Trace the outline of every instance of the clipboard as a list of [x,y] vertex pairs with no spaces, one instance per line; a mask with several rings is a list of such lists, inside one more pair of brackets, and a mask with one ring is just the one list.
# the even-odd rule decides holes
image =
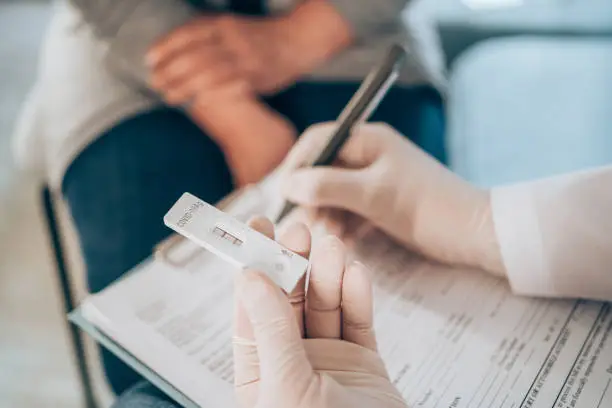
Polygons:
[[[523,406],[528,397],[539,407],[550,407],[549,398],[564,390],[572,393],[589,366],[578,361],[595,361],[589,378],[590,388],[580,394],[586,402],[580,406],[608,406],[612,394],[606,394],[610,383],[606,384],[609,363],[604,357],[612,354],[612,343],[607,335],[612,319],[610,306],[598,302],[524,299],[510,295],[509,288],[499,278],[478,274],[468,270],[453,270],[451,274],[447,267],[429,263],[406,257],[407,253],[397,251],[398,258],[384,249],[390,263],[401,263],[411,272],[409,284],[401,270],[381,280],[379,295],[386,295],[391,303],[381,321],[399,319],[385,323],[386,336],[393,336],[401,325],[410,323],[431,336],[432,341],[424,342],[415,337],[407,347],[406,363],[389,353],[389,362],[401,361],[388,372],[394,382],[407,381],[402,364],[411,364],[416,370],[411,378],[418,378],[422,366],[426,375],[447,376],[448,385],[438,387],[436,392],[441,392],[438,401],[446,395],[445,406],[451,406],[457,395],[462,398],[491,390],[491,386],[481,387],[487,381],[501,381],[505,391],[489,395],[496,406]],[[70,314],[70,320],[180,404],[189,408],[199,407],[187,395],[151,369],[155,364],[140,360],[86,319],[81,308]],[[185,240],[173,235],[157,247],[157,256],[179,265],[188,265],[191,258],[188,253],[176,260],[175,252]],[[403,396],[418,401],[431,393],[431,386],[408,391]],[[240,191],[219,203],[218,207],[231,212],[236,199],[243,198]],[[443,354],[425,352],[429,347],[451,347]],[[432,356],[442,360],[435,365],[437,374],[429,373],[432,365],[427,363]],[[138,273],[157,259],[150,258],[130,273]],[[508,362],[508,356],[513,356],[512,365],[491,364],[493,358]],[[418,312],[424,300],[432,303]],[[387,344],[383,354],[396,349]],[[559,383],[546,379],[553,376],[560,378]],[[551,393],[540,392],[545,383]],[[408,293],[406,288],[417,288],[418,292]],[[492,367],[498,367],[496,375],[491,374]],[[547,398],[543,403],[537,402],[538,398]],[[447,395],[450,385],[455,390]],[[441,333],[436,325],[445,328]],[[415,352],[413,347],[424,347]],[[530,346],[518,348],[521,343]],[[484,304],[490,309],[482,310]],[[588,403],[596,399],[596,404]]]
[[[68,320],[90,336],[94,341],[111,352],[136,372],[185,408],[201,408],[195,402],[158,374],[143,362],[98,328],[86,318],[81,305],[68,314]],[[160,262],[173,268],[184,269],[188,267],[191,261],[195,260],[198,256],[206,252],[203,248],[197,246],[179,234],[173,233],[168,237],[155,246],[151,257],[145,260],[124,275],[121,279],[126,278],[153,263]],[[248,194],[259,191],[259,185],[253,185],[232,192],[217,204],[216,207],[225,211],[231,210],[231,206],[242,199],[249,199]],[[189,251],[185,252],[183,247],[188,247]]]
[[137,358],[111,338],[97,328],[84,317],[81,309],[78,308],[68,314],[68,320],[90,336],[94,340],[100,345],[107,349],[144,378],[182,406],[185,408],[201,408],[201,407],[150,368],[143,362]]

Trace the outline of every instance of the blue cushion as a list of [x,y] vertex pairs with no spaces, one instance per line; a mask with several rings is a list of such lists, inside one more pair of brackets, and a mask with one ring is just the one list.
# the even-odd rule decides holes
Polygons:
[[488,186],[546,176],[588,167],[612,163],[612,40],[568,38],[524,38],[492,40],[482,43],[462,55],[451,74],[449,87],[448,120],[448,148],[451,167],[462,176],[482,186]]
[[[533,34],[542,35],[602,36],[612,36],[612,1],[608,0],[525,0],[509,1],[518,5],[505,7],[475,8],[467,6],[468,0],[439,0],[431,3],[432,12],[440,32],[441,40],[449,64],[462,52],[470,46],[484,40],[500,36]],[[497,0],[488,0],[491,4]]]

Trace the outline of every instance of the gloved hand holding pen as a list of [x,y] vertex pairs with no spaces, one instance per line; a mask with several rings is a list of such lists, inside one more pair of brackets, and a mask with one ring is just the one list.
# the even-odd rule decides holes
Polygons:
[[318,217],[324,213],[328,223],[341,224],[347,213],[369,221],[406,246],[438,261],[480,269],[496,275],[506,277],[515,293],[526,295],[612,300],[612,282],[610,278],[612,223],[609,213],[612,202],[612,166],[605,167],[484,190],[468,183],[432,158],[388,125],[372,124],[357,126],[339,154],[334,167],[298,168],[304,163],[308,163],[328,140],[336,124],[316,125],[301,136],[281,168],[286,175],[282,190],[286,199],[308,209]]
[[326,143],[333,131],[335,123],[313,126],[300,139],[283,164],[283,172],[289,173],[284,177],[283,192],[288,200],[306,208],[315,209],[342,222],[343,212],[363,217],[405,245],[442,262],[478,267],[497,274],[504,274],[492,224],[488,192],[474,187],[454,174],[386,124],[369,124],[358,126],[339,153],[337,166],[295,169],[307,162]]

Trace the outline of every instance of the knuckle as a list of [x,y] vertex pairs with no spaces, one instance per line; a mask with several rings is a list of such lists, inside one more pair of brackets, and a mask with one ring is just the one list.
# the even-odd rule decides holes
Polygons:
[[392,185],[388,188],[387,184],[396,182],[390,177],[384,177],[388,174],[382,166],[378,166],[377,168],[373,168],[369,176],[369,180],[363,184],[367,184],[368,188],[364,188],[362,194],[361,198],[364,208],[367,208],[367,212],[372,221],[379,222],[387,216],[394,199],[396,188]]
[[310,179],[310,183],[304,186],[306,194],[309,199],[311,203],[315,204],[319,202],[327,195],[328,191],[328,186],[324,177],[320,175],[316,175]]
[[385,122],[375,122],[368,124],[368,126],[371,130],[383,133],[397,133],[396,129],[394,128],[389,124]]
[[309,294],[308,303],[307,307],[309,312],[313,312],[321,314],[327,314],[339,312],[341,311],[340,295],[339,297],[332,293],[316,293],[312,292],[314,293]]
[[166,83],[158,73],[153,73],[149,81],[150,86],[155,89],[160,91],[164,91],[165,83]]
[[393,127],[389,124],[384,122],[377,122],[369,124],[371,133],[375,134],[379,137],[385,138],[385,140],[394,139],[400,137],[402,137],[400,133]]
[[165,43],[166,45],[170,45],[178,47],[183,46],[190,43],[193,38],[193,34],[195,26],[189,24],[182,27],[177,28],[174,32],[172,32]]
[[326,122],[322,123],[316,124],[307,128],[302,137],[305,140],[316,142],[323,144],[328,140],[336,126],[335,122]]
[[205,73],[199,73],[201,74],[197,75],[193,82],[194,82],[195,89],[205,89],[210,86],[210,75],[209,75]]
[[362,335],[366,335],[370,334],[372,330],[372,326],[371,322],[362,321],[358,321],[350,319],[345,318],[344,325],[352,331]]

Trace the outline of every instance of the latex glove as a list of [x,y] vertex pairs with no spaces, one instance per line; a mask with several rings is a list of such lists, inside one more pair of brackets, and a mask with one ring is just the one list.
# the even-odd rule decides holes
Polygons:
[[[371,285],[364,267],[359,264],[346,265],[346,254],[343,245],[337,238],[329,237],[321,241],[315,248],[311,259],[312,267],[308,290],[305,298],[303,283],[288,297],[265,276],[253,271],[247,271],[238,278],[237,287],[234,346],[235,376],[237,398],[243,407],[274,408],[406,408],[405,403],[389,379],[383,363],[376,349],[376,341],[372,327],[373,309]],[[280,242],[306,256],[310,248],[310,235],[305,225],[295,224],[282,235]],[[257,220],[255,228],[271,236],[274,228],[268,221]]]
[[494,230],[488,192],[476,188],[454,174],[388,125],[382,124],[367,124],[357,127],[349,140],[339,154],[338,167],[305,168],[292,171],[303,163],[308,163],[327,141],[335,127],[334,123],[314,126],[305,132],[283,165],[288,173],[283,183],[283,193],[288,200],[310,208],[329,208],[351,212],[365,218],[404,244],[442,262],[478,267],[497,274],[503,274],[503,265]]

